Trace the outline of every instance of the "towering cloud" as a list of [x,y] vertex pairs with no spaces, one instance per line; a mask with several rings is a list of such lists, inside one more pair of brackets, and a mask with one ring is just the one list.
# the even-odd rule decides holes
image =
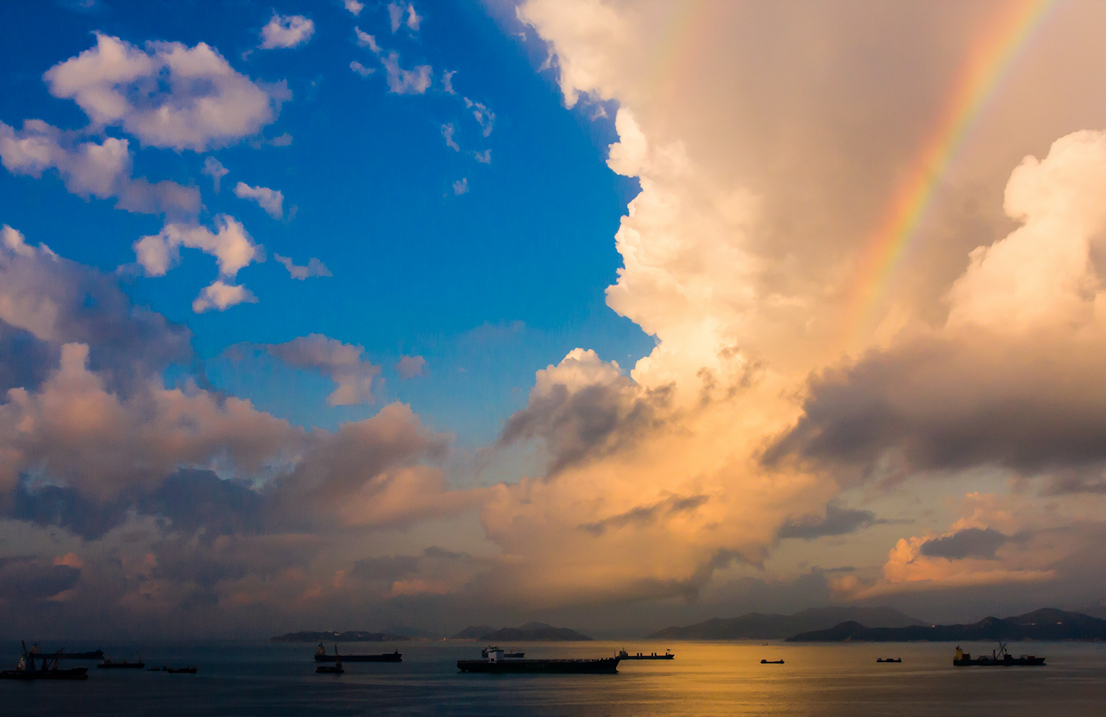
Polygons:
[[[892,530],[872,512],[829,502],[846,489],[893,484],[907,491],[920,472],[941,471],[969,484],[973,471],[1010,468],[1029,478],[1063,468],[1047,490],[1096,490],[1094,477],[1072,478],[1071,469],[1099,470],[1100,382],[1090,367],[1101,346],[1096,325],[1098,208],[1100,151],[1099,133],[1077,133],[1057,141],[1044,161],[1021,157],[1068,131],[1056,118],[1083,105],[1073,96],[1048,112],[1024,111],[1050,90],[1029,72],[1004,85],[979,131],[931,202],[910,255],[910,271],[892,278],[871,275],[867,259],[888,209],[907,196],[896,179],[913,166],[916,146],[926,146],[932,114],[942,110],[983,29],[1009,20],[998,7],[939,10],[920,3],[868,12],[847,4],[814,4],[801,24],[783,6],[750,3],[717,5],[529,0],[516,13],[545,40],[567,105],[618,102],[609,167],[642,185],[614,239],[624,262],[607,304],[657,338],[657,347],[628,373],[580,349],[540,374],[527,407],[508,421],[500,446],[535,440],[548,458],[543,476],[498,488],[482,515],[489,535],[506,553],[500,583],[542,604],[695,593],[719,570],[771,560],[776,540]],[[901,584],[914,565],[967,565],[972,560],[993,561],[987,582],[1053,579],[1061,551],[1020,552],[1019,543],[990,544],[956,532],[970,527],[1013,535],[1018,526],[957,526],[947,537],[911,538],[884,571]],[[882,577],[863,570],[835,586],[850,597],[887,594]],[[1075,51],[1051,34],[1031,61],[1068,67]],[[1068,87],[1094,87],[1104,73],[1075,62]],[[1069,30],[1098,11],[1082,8],[1056,22]],[[926,67],[925,82],[901,82],[912,67]],[[917,34],[953,43],[939,54]],[[911,586],[940,586],[939,570]],[[640,543],[664,546],[655,554],[634,553]],[[661,55],[670,74],[650,72]],[[1004,218],[998,194],[1008,176]],[[893,63],[873,68],[872,53]]]

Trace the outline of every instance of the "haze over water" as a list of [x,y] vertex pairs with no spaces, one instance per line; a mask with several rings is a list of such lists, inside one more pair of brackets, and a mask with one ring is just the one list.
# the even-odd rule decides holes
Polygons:
[[[148,666],[194,664],[200,668],[197,676],[93,669],[84,683],[0,683],[0,700],[5,716],[64,714],[172,717],[176,715],[577,715],[585,717],[604,715],[813,715],[834,717],[993,714],[1009,717],[1051,715],[1079,716],[1102,715],[1106,668],[1106,645],[1091,643],[1011,643],[1010,652],[1046,655],[1048,664],[1040,668],[953,668],[951,644],[886,644],[808,645],[752,643],[674,642],[667,645],[678,655],[672,662],[622,662],[616,675],[476,675],[457,672],[455,660],[478,656],[479,644],[448,641],[343,646],[350,652],[402,651],[401,664],[347,664],[343,676],[315,675],[312,645],[252,643],[146,646],[143,654]],[[529,657],[608,656],[623,647],[630,653],[664,651],[658,643],[589,642],[521,646]],[[102,645],[111,655],[137,651],[138,645]],[[991,652],[992,644],[963,644],[974,653]],[[902,664],[876,664],[878,656],[902,657]],[[784,665],[760,665],[761,658],[786,660]],[[3,644],[4,654],[13,654],[14,645]]]

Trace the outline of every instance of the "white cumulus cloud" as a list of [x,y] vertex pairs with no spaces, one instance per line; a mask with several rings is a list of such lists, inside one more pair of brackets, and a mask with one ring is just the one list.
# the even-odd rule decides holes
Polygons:
[[464,97],[463,99],[466,107],[472,110],[474,118],[480,126],[486,138],[492,133],[495,117],[494,113],[483,104]]
[[274,254],[274,258],[286,268],[293,279],[302,280],[313,277],[330,277],[332,274],[322,261],[314,257],[310,258],[306,266],[295,265],[291,258],[282,256],[278,254]]
[[375,68],[369,68],[356,61],[351,61],[350,66],[351,70],[363,77],[366,77],[375,72]]
[[101,142],[80,142],[73,133],[66,133],[40,120],[26,120],[20,132],[0,121],[0,162],[12,173],[39,177],[47,170],[56,170],[69,191],[81,197],[117,198],[119,208],[134,212],[194,215],[200,210],[199,194],[195,187],[185,187],[169,180],[154,183],[132,176],[133,163],[128,140],[107,137]]
[[389,3],[387,6],[390,21],[391,29],[393,33],[397,32],[401,26],[405,25],[412,31],[418,31],[422,19],[417,13],[412,3],[405,4]]
[[144,49],[103,33],[96,33],[97,45],[51,68],[44,76],[50,91],[56,97],[73,99],[96,125],[119,126],[149,146],[200,151],[228,144],[256,133],[275,119],[281,102],[290,96],[283,82],[268,86],[260,85],[234,70],[215,49],[201,42],[192,48],[177,42],[148,42]]
[[254,187],[239,181],[235,187],[235,195],[240,198],[250,200],[255,202],[274,218],[279,219],[283,217],[283,195],[281,191],[259,186]]
[[209,156],[205,160],[204,164],[201,170],[202,173],[212,178],[213,188],[217,194],[220,190],[221,178],[230,172],[214,157]]
[[257,299],[249,290],[242,286],[229,284],[219,279],[203,289],[198,297],[192,302],[192,310],[197,313],[203,313],[212,309],[222,311],[232,306],[242,303],[256,303]]
[[454,139],[453,136],[455,132],[455,127],[451,124],[445,124],[440,128],[445,141],[446,145],[455,151],[460,151],[460,147]]
[[284,16],[274,13],[272,17],[262,30],[261,35],[262,41],[260,45],[261,49],[291,48],[307,42],[314,33],[314,21],[300,15]]
[[347,344],[320,334],[312,334],[281,344],[269,344],[262,348],[294,368],[318,371],[335,382],[338,387],[328,396],[327,403],[335,407],[375,402],[373,390],[381,371],[380,367],[363,358],[364,347]]
[[134,244],[137,260],[148,276],[163,276],[179,258],[179,247],[197,249],[216,258],[221,276],[229,278],[234,277],[240,269],[254,262],[264,260],[264,252],[261,246],[255,244],[241,223],[226,214],[215,217],[216,233],[200,225],[168,224],[157,234],[144,237]]
[[427,362],[423,356],[409,356],[403,355],[400,359],[394,366],[394,369],[401,379],[407,380],[416,377],[425,375],[426,366]]

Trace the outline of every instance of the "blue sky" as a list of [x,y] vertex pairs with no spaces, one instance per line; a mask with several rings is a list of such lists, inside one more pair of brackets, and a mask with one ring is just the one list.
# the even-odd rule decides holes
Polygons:
[[[124,266],[124,287],[136,302],[189,327],[202,372],[216,386],[301,425],[329,427],[371,415],[392,399],[409,403],[428,425],[455,433],[461,446],[492,441],[509,413],[523,405],[535,371],[559,360],[573,347],[586,346],[627,366],[652,348],[653,340],[604,305],[604,292],[621,263],[610,239],[638,186],[604,164],[607,144],[614,140],[613,122],[590,107],[567,112],[551,72],[534,72],[545,58],[543,44],[507,34],[477,6],[454,3],[421,4],[419,29],[392,32],[386,3],[368,3],[356,18],[339,3],[285,3],[278,10],[312,19],[315,30],[308,42],[289,49],[257,50],[259,33],[275,12],[269,4],[249,2],[204,3],[99,3],[89,11],[62,2],[49,14],[28,3],[5,5],[5,71],[0,77],[0,120],[18,129],[25,119],[41,119],[64,130],[82,130],[88,120],[73,101],[52,97],[42,76],[49,68],[95,45],[94,30],[140,46],[155,39],[213,46],[237,71],[260,83],[286,82],[291,98],[281,104],[278,118],[253,138],[206,152],[131,145],[136,175],[200,188],[203,223],[222,213],[233,215],[265,250],[269,259],[243,268],[237,278],[257,296],[257,302],[194,314],[191,301],[214,273],[213,257],[185,250],[178,267],[159,277],[128,275],[137,238],[159,232],[162,217],[120,211],[111,199],[84,199],[67,192],[59,179],[0,174],[4,221],[68,258],[112,273]],[[384,382],[374,405],[328,407],[329,379],[253,354],[243,362],[227,360],[223,350],[238,343],[277,344],[313,332],[365,348],[365,359],[383,367]],[[382,48],[399,52],[401,67],[430,64],[434,83],[424,94],[392,94],[373,51],[357,44],[354,27],[377,37]],[[282,191],[285,212],[280,220],[230,191],[238,181]],[[289,256],[298,266],[319,258],[334,276],[292,281],[273,255]],[[424,356],[427,374],[404,382],[391,369],[401,355]],[[201,170],[210,156],[227,169],[218,194]],[[463,100],[481,103],[495,115],[487,134]],[[452,125],[459,152],[447,147],[442,125]],[[171,368],[169,380],[182,380],[195,366]],[[365,78],[350,69],[352,60],[376,70]],[[454,95],[443,91],[442,72],[451,70]],[[120,128],[107,127],[106,136],[126,137]],[[286,147],[266,143],[290,135]],[[465,181],[466,194],[454,193],[457,181]],[[473,156],[491,150],[489,164]]]

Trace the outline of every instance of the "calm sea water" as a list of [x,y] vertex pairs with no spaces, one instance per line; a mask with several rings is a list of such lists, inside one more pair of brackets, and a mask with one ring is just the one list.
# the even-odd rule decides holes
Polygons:
[[[170,675],[158,672],[99,670],[90,665],[90,680],[73,683],[0,681],[0,715],[114,715],[171,717],[177,715],[482,715],[575,715],[820,715],[850,717],[861,715],[1034,715],[1106,715],[1106,645],[1089,643],[1010,644],[1010,652],[1047,655],[1048,665],[1038,668],[953,668],[951,644],[898,644],[796,645],[783,643],[643,642],[631,641],[514,645],[533,657],[609,656],[622,646],[631,652],[675,651],[675,661],[621,662],[618,675],[470,675],[457,672],[456,659],[479,657],[479,645],[468,642],[419,642],[343,645],[348,652],[389,652],[398,647],[404,656],[401,664],[349,663],[341,676],[314,674],[313,644],[236,643],[205,646],[144,645],[141,650],[148,665],[197,665],[198,675]],[[65,645],[71,650],[101,647],[118,658],[139,650],[139,645]],[[19,646],[0,642],[0,665],[17,662]],[[876,664],[879,656],[903,657],[903,664]],[[989,653],[995,645],[965,644],[974,653]],[[760,665],[761,658],[786,660],[785,665]]]

